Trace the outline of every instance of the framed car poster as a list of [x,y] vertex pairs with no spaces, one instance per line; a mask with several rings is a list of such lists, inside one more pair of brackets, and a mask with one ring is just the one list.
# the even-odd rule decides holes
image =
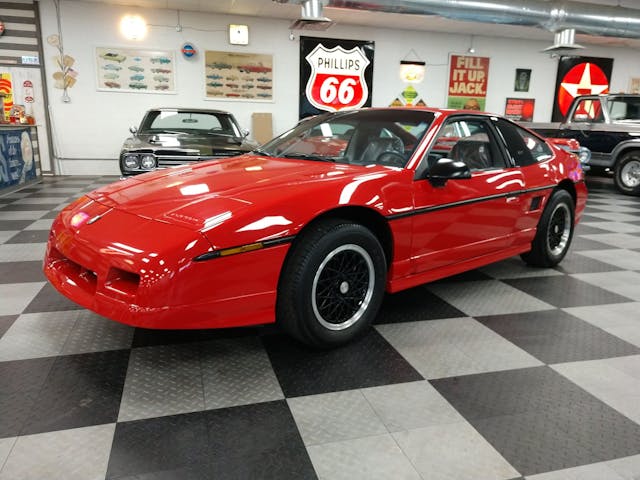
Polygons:
[[98,91],[110,91],[140,93],[176,94],[175,72],[175,57],[173,51],[159,50],[147,50],[113,47],[96,47],[96,62]]
[[250,101],[256,101],[273,102],[273,56],[266,54],[242,53],[218,51],[205,51],[205,98],[209,100]]

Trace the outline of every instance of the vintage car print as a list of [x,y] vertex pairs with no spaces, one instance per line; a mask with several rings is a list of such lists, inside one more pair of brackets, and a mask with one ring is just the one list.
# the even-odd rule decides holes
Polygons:
[[153,57],[150,59],[151,63],[167,64],[171,63],[171,59],[167,57],[163,56],[159,56],[161,57]]
[[224,70],[225,69],[231,69],[234,67],[230,64],[225,62],[213,62],[212,63],[208,63],[205,65],[209,68],[214,69]]
[[132,80],[135,81],[139,81],[144,80],[145,76],[141,74],[136,74],[129,77],[131,81]]
[[223,84],[219,82],[207,82],[207,86],[215,88],[223,87]]
[[162,75],[156,75],[152,78],[157,82],[169,82],[170,78]]
[[140,82],[131,82],[133,83],[129,83],[129,88],[134,89],[140,90],[149,88],[148,87],[148,85],[144,83]]
[[131,65],[133,66],[129,66],[128,69],[135,72],[143,72],[144,70],[144,68],[137,65]]
[[169,90],[169,85],[165,84],[157,84],[159,85],[155,85],[154,88],[155,90],[164,91]]
[[113,80],[119,78],[119,75],[115,73],[107,73],[103,74],[103,76],[104,79]]
[[[197,329],[242,326],[277,322],[286,332],[308,344],[327,348],[348,342],[364,332],[376,316],[385,292],[396,292],[517,255],[533,267],[552,267],[560,263],[570,247],[575,226],[583,213],[587,194],[579,158],[536,134],[494,114],[422,108],[385,108],[340,111],[311,117],[249,154],[148,173],[103,187],[80,198],[62,210],[51,227],[44,263],[45,274],[54,287],[74,302],[116,321],[144,328],[169,329]],[[155,112],[141,126],[180,139],[176,127],[186,131],[196,117],[182,114],[161,126],[154,123],[161,113]],[[126,165],[136,168],[148,161],[142,148],[136,155],[124,153]]]
[[272,71],[272,68],[263,66],[264,65],[260,65],[246,64],[248,65],[244,65],[238,66],[238,70],[241,72],[250,73],[267,73]]
[[101,67],[102,69],[107,70],[118,71],[122,69],[122,66],[121,66],[114,64],[106,64]]
[[111,52],[107,52],[105,53],[99,55],[99,56],[104,59],[108,61],[114,61],[120,63],[124,62],[125,61],[127,57],[123,55],[116,53]]
[[[242,130],[232,113],[219,110],[160,108],[146,112],[139,127],[131,127],[133,136],[125,140],[120,155],[120,169],[123,176],[129,176],[164,168],[218,158],[237,156],[253,150],[258,145],[247,139],[247,132]],[[155,90],[163,90],[168,89],[168,85],[156,85]]]
[[272,79],[268,77],[258,77],[257,80],[259,82],[267,83],[272,81]]
[[217,80],[225,78],[221,75],[217,74],[210,74],[205,77],[212,80]]
[[121,84],[113,81],[107,81],[103,83],[105,84],[104,85],[109,88],[117,88],[117,89],[121,88]]
[[172,70],[165,68],[152,68],[151,71],[153,73],[162,74],[166,74],[171,73]]

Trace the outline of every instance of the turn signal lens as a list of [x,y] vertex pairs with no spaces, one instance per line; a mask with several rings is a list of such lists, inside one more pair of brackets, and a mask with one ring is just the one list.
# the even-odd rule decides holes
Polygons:
[[263,248],[263,243],[253,243],[255,244],[250,244],[232,248],[221,250],[219,252],[220,256],[227,256],[257,250]]

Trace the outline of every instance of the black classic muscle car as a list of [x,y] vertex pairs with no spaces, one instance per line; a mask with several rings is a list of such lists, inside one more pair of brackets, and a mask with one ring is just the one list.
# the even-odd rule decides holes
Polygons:
[[240,155],[256,149],[258,145],[247,139],[248,132],[242,130],[232,113],[216,110],[171,108],[160,108],[147,111],[138,129],[131,126],[130,130],[133,135],[125,140],[119,159],[120,169],[123,176],[134,175],[158,169],[200,161]]

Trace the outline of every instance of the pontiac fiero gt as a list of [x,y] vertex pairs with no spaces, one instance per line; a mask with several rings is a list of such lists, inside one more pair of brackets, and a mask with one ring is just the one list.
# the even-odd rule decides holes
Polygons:
[[474,112],[406,108],[345,111],[322,115],[304,121],[251,154],[137,175],[87,194],[64,209],[52,225],[44,266],[47,278],[60,292],[79,304],[116,321],[147,328],[168,329],[218,328],[277,322],[294,337],[315,346],[334,346],[350,340],[365,330],[377,314],[385,292],[395,292],[517,255],[533,266],[550,267],[561,261],[569,248],[574,228],[585,207],[586,189],[578,157],[501,117]]

